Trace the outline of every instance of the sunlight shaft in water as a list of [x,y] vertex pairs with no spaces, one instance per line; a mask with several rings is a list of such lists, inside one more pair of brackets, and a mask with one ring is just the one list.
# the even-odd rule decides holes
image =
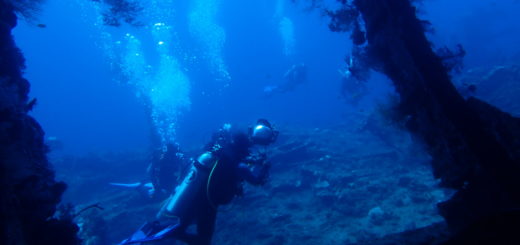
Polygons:
[[284,55],[289,56],[293,54],[295,46],[294,27],[293,21],[288,17],[284,15],[285,9],[285,0],[277,0],[275,7],[274,19],[278,24],[278,30],[282,40],[283,44],[283,51]]
[[228,83],[231,78],[227,66],[224,61],[223,54],[223,49],[226,38],[225,30],[219,25],[216,22],[217,13],[220,2],[219,0],[194,0],[192,4],[192,9],[189,15],[189,28],[192,35],[202,48],[204,55],[208,61],[211,69],[217,76],[217,79]]
[[[122,35],[104,25],[101,13],[102,9],[99,3],[93,3],[93,7],[98,17],[93,23],[100,33],[98,46],[102,49],[112,67],[119,70],[122,75],[122,81],[135,89],[136,96],[148,105],[155,129],[164,150],[167,144],[176,142],[176,124],[179,114],[183,111],[189,110],[191,104],[190,97],[190,82],[175,54],[180,52],[174,28],[169,23],[174,18],[173,1],[149,1],[143,8],[143,18],[145,22],[141,28],[150,33],[152,37],[152,43],[143,43],[141,38],[136,34],[127,33]],[[154,55],[158,58],[156,64],[152,65],[149,61]],[[89,10],[87,6],[79,1],[80,5],[85,11]]]
[[279,30],[283,41],[284,47],[284,53],[287,57],[288,56],[292,55],[294,51],[295,40],[294,35],[294,26],[292,21],[287,17],[283,17],[280,22],[279,25]]

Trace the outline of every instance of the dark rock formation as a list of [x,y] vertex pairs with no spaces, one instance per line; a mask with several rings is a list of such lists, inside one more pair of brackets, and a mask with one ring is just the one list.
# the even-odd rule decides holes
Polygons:
[[15,27],[17,20],[14,9],[10,2],[1,0],[0,5],[0,176],[0,198],[1,230],[0,241],[4,244],[78,244],[76,237],[77,226],[69,220],[60,220],[53,217],[62,194],[66,188],[65,183],[54,181],[54,173],[49,164],[46,157],[47,148],[44,144],[44,133],[40,126],[27,112],[34,103],[28,102],[29,82],[21,76],[24,65],[24,60],[20,50],[16,47],[10,31]]
[[[453,198],[439,205],[441,213],[452,228],[460,229],[487,216],[492,216],[520,207],[520,170],[518,140],[520,125],[517,119],[510,116],[477,99],[466,100],[457,92],[450,79],[449,68],[433,50],[425,35],[424,22],[416,18],[416,10],[409,0],[355,0],[352,5],[342,1],[348,11],[339,11],[332,13],[332,21],[343,21],[337,15],[346,12],[355,17],[351,12],[354,7],[358,10],[365,24],[366,44],[364,48],[372,63],[370,67],[387,75],[393,82],[400,97],[398,109],[407,128],[425,143],[433,157],[432,163],[434,175],[442,180],[442,185],[459,190]],[[343,26],[345,30],[353,29],[357,20],[350,20],[344,26],[335,22],[334,26]]]

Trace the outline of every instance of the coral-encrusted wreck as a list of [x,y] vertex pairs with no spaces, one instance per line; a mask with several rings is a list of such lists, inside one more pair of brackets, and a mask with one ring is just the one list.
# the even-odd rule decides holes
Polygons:
[[20,51],[16,46],[11,35],[11,30],[16,26],[17,20],[15,10],[10,1],[1,0],[0,5],[0,176],[0,217],[1,231],[0,240],[2,244],[77,244],[77,226],[70,220],[60,220],[53,217],[62,194],[66,188],[65,183],[55,181],[54,174],[46,157],[47,149],[44,143],[44,133],[39,124],[31,117],[27,113],[35,103],[28,101],[29,82],[23,78],[24,59]]
[[[508,227],[519,224],[520,190],[520,120],[500,111],[492,106],[475,98],[465,100],[456,90],[449,75],[449,68],[433,50],[425,35],[425,23],[416,17],[416,9],[409,0],[356,0],[351,2],[342,0],[343,8],[337,11],[328,12],[332,19],[331,30],[336,31],[353,30],[352,38],[363,57],[358,57],[369,63],[372,68],[385,74],[392,80],[401,99],[398,109],[407,129],[424,141],[433,157],[432,165],[435,176],[441,179],[444,186],[458,190],[454,197],[439,205],[440,211],[453,230],[463,230],[468,227],[476,229],[485,226],[484,235],[492,241],[513,239],[515,234],[506,232]],[[364,30],[360,26],[361,19],[364,24]]]

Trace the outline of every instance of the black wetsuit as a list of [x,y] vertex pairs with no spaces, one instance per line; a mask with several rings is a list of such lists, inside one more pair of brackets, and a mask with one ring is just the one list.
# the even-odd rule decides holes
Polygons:
[[162,152],[162,150],[158,150],[154,155],[150,166],[148,170],[151,178],[151,181],[156,192],[156,196],[160,198],[173,192],[178,180],[177,176],[180,174],[182,166],[184,166],[186,159],[185,160],[182,153],[180,150],[178,145],[172,144],[167,144],[167,152]]
[[[267,174],[267,165],[262,167],[259,173],[255,173],[244,162],[249,155],[249,150],[251,144],[246,134],[240,133],[228,133],[223,136],[221,132],[211,143],[207,145],[207,150],[213,152],[216,156],[216,166],[211,169],[198,169],[201,171],[211,171],[210,176],[202,189],[197,194],[189,213],[180,221],[180,225],[175,231],[174,238],[189,244],[198,245],[210,244],[214,230],[218,206],[227,204],[237,195],[241,194],[243,181],[256,185],[260,185],[265,181]],[[197,225],[197,234],[191,234],[186,232],[187,227],[194,223]]]

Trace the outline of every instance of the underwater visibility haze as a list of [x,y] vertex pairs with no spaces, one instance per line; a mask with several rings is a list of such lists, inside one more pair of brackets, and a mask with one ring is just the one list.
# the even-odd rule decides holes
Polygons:
[[520,2],[515,0],[492,1],[448,0],[274,0],[252,1],[228,0],[0,0],[0,112],[2,241],[6,244],[471,244],[519,244],[515,231],[520,225],[520,85]]

